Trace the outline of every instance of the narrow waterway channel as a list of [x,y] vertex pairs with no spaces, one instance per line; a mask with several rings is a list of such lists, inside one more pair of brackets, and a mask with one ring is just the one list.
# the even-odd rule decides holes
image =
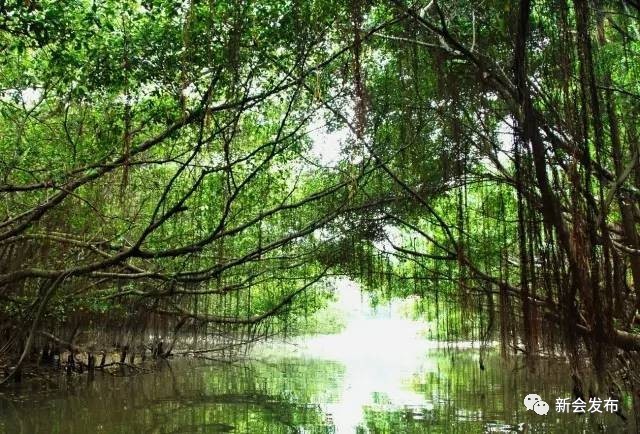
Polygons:
[[[373,309],[356,289],[347,285],[343,288],[337,308],[349,311],[349,320],[341,333],[274,342],[256,348],[247,362],[228,364],[179,359],[159,364],[153,373],[123,376],[99,373],[91,380],[84,376],[61,377],[48,382],[27,382],[0,399],[0,433],[39,433],[242,433],[476,433],[499,432],[562,433],[624,432],[623,417],[612,413],[592,414],[558,413],[554,407],[556,398],[571,397],[570,378],[564,366],[556,361],[543,361],[533,373],[517,359],[505,363],[498,351],[489,351],[484,357],[484,371],[479,366],[479,349],[471,344],[447,345],[425,340],[427,324],[404,318],[397,304],[386,305]],[[529,393],[537,393],[553,407],[546,416],[525,409],[523,399]]]

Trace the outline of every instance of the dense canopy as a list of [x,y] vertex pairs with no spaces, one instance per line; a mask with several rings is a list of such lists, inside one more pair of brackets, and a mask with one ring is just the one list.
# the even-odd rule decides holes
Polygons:
[[116,346],[135,352],[152,345],[155,353],[170,354],[177,342],[190,351],[221,351],[278,333],[299,333],[331,295],[331,276],[350,276],[380,298],[414,297],[418,314],[434,322],[433,338],[499,340],[505,353],[568,355],[578,385],[585,354],[600,373],[611,364],[631,370],[639,349],[640,222],[640,116],[640,5],[635,1],[417,1],[171,1],[21,0],[0,2],[0,353],[20,365],[33,351],[55,345],[91,353]]

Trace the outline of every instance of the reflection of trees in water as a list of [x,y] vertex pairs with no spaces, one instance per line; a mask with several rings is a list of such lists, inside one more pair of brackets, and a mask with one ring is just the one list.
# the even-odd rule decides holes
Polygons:
[[324,400],[335,400],[342,370],[338,363],[311,361],[277,364],[255,363],[247,366],[223,365],[204,366],[186,362],[167,365],[152,375],[141,375],[123,378],[97,376],[95,382],[77,388],[74,381],[65,387],[62,396],[41,395],[18,407],[6,408],[7,417],[0,418],[9,420],[8,432],[29,434],[42,432],[70,434],[92,432],[119,433],[206,433],[213,432],[258,433],[284,433],[297,432],[306,427],[323,432],[331,430],[318,404],[310,404],[320,397]]
[[[343,403],[343,379],[348,380],[344,366],[338,363],[311,359],[290,359],[272,363],[257,362],[246,365],[221,364],[207,365],[186,360],[160,365],[157,373],[127,377],[96,376],[96,381],[85,384],[86,378],[63,379],[63,392],[55,395],[23,390],[29,401],[18,405],[0,402],[0,420],[10,420],[10,426],[0,428],[0,433],[47,433],[84,434],[88,432],[124,434],[212,433],[223,432],[269,434],[309,432],[314,433],[331,433],[335,428],[318,403]],[[598,418],[555,413],[554,406],[555,398],[571,396],[571,381],[566,365],[552,361],[540,361],[534,372],[517,361],[511,363],[501,360],[498,354],[487,353],[484,372],[479,369],[477,350],[431,351],[427,356],[430,368],[408,379],[406,386],[423,397],[424,401],[405,406],[383,393],[374,393],[372,404],[366,406],[359,433],[447,433],[510,432],[521,424],[527,424],[529,433],[555,433],[598,432],[597,425],[601,424],[605,432],[626,432],[618,417],[607,413]],[[545,418],[526,411],[521,401],[527,393],[539,393],[553,408]]]
[[[479,432],[524,432],[544,433],[607,432],[632,432],[633,427],[624,425],[619,417],[613,414],[589,415],[559,414],[554,411],[555,398],[571,397],[571,380],[567,366],[555,360],[542,360],[537,363],[533,372],[518,359],[507,362],[494,353],[487,355],[485,371],[478,369],[477,352],[455,350],[447,354],[434,354],[435,369],[413,378],[410,387],[421,394],[430,405],[395,408],[375,405],[364,407],[364,420],[359,429],[358,433],[460,433],[467,434]],[[552,406],[548,416],[540,416],[525,410],[522,400],[529,393],[538,393]]]

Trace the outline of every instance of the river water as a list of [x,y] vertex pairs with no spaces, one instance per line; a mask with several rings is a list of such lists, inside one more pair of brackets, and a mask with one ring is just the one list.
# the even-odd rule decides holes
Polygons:
[[[272,343],[256,348],[246,362],[228,364],[182,359],[159,363],[152,373],[121,376],[98,372],[92,380],[85,376],[61,376],[48,382],[28,382],[0,395],[0,432],[32,434],[47,433],[73,434],[100,433],[266,433],[465,433],[513,432],[552,433],[631,432],[633,417],[626,408],[622,417],[609,412],[589,414],[559,413],[555,408],[556,398],[571,398],[571,385],[566,367],[558,362],[542,362],[533,373],[518,360],[505,362],[495,350],[483,356],[485,370],[480,369],[479,350],[471,345],[438,345],[423,338],[425,324],[405,319],[391,305],[375,310],[347,291],[340,302],[351,311],[351,318],[342,333]],[[537,393],[552,406],[548,414],[539,415],[524,408],[523,399],[529,393]]]

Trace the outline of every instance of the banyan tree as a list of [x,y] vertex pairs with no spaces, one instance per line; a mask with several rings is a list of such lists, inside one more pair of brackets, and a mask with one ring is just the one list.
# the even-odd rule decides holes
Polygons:
[[[328,0],[284,2],[142,1],[109,2],[1,1],[0,5],[0,93],[0,354],[14,376],[26,361],[61,350],[92,356],[116,349],[122,360],[149,351],[162,357],[176,352],[233,352],[256,340],[291,331],[330,296],[330,276],[346,274],[380,297],[416,297],[423,315],[436,323],[435,339],[473,338],[487,344],[498,341],[505,357],[520,353],[533,362],[538,356],[564,356],[569,362],[578,396],[588,388],[619,387],[618,377],[636,391],[640,313],[640,208],[640,116],[640,5],[635,1],[402,1]],[[342,133],[340,157],[329,165],[316,154],[328,137],[318,130]],[[585,371],[594,370],[597,380],[586,384]]]

